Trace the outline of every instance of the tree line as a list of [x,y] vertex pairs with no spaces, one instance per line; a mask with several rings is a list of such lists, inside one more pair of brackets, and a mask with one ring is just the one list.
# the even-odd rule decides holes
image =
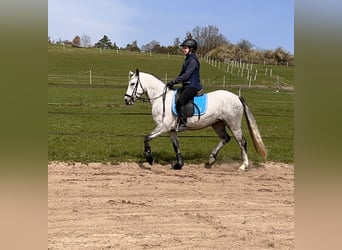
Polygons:
[[[198,43],[198,47],[197,54],[201,57],[211,57],[221,61],[228,59],[246,62],[252,61],[256,63],[263,61],[263,62],[281,64],[287,64],[294,65],[294,56],[280,47],[273,50],[263,50],[253,49],[254,45],[246,39],[241,39],[238,43],[234,44],[227,40],[225,36],[219,32],[219,29],[215,26],[209,25],[206,27],[195,27],[192,32],[188,31],[186,34],[184,39],[189,38],[194,38]],[[77,34],[72,41],[62,41],[60,39],[57,43],[63,43],[75,47],[92,47],[105,49],[124,50],[135,52],[146,52],[170,54],[176,55],[181,53],[179,47],[182,41],[179,37],[175,38],[173,44],[167,46],[161,45],[159,41],[153,40],[146,44],[139,47],[136,40],[126,45],[126,47],[118,47],[115,42],[113,44],[107,35],[105,35],[92,46],[90,37],[86,35],[78,36]],[[55,43],[50,40],[48,36],[48,43]]]

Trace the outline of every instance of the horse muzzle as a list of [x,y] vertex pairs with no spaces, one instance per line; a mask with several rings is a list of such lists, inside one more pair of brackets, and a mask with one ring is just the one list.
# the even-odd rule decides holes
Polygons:
[[133,105],[135,100],[134,99],[132,96],[125,94],[125,98],[124,98],[126,106],[127,105]]

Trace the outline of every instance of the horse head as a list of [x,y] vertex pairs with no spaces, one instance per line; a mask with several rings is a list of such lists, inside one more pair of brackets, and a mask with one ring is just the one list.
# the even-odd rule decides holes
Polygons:
[[140,98],[144,93],[145,92],[141,84],[139,77],[139,71],[137,68],[135,73],[134,74],[131,70],[129,73],[129,79],[128,86],[127,90],[125,94],[125,101],[126,105],[133,105],[136,99]]

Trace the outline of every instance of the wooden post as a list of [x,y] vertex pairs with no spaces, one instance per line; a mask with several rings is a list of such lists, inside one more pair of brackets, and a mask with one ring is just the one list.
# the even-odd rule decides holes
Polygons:
[[91,85],[92,83],[92,77],[91,70],[89,70],[89,81]]
[[256,79],[258,71],[256,69],[254,77],[254,82]]

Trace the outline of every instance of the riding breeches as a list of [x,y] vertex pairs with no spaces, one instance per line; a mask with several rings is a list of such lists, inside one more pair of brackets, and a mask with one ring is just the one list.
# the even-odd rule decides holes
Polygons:
[[180,96],[178,100],[177,101],[176,105],[176,109],[179,110],[180,106],[184,106],[191,100],[193,100],[196,95],[198,91],[196,88],[187,87],[185,88],[181,88],[180,91]]

